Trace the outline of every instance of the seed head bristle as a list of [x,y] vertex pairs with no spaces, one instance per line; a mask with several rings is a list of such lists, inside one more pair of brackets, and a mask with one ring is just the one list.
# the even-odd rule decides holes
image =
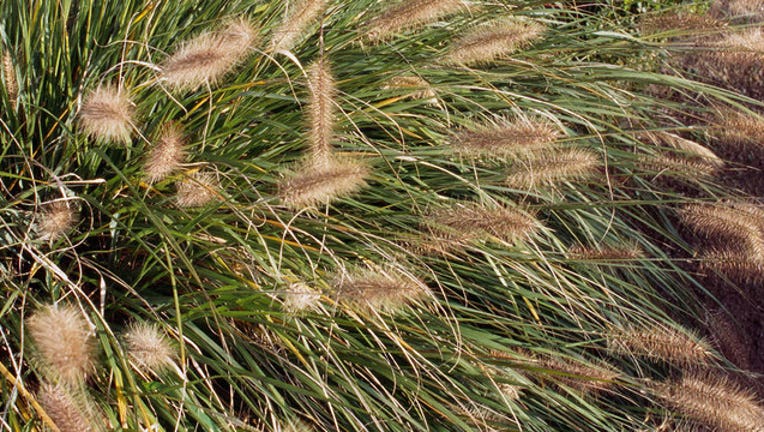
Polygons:
[[430,104],[437,104],[437,94],[429,82],[418,76],[414,75],[400,75],[392,78],[385,83],[383,89],[405,90],[409,92],[406,97],[413,99],[418,99],[425,100]]
[[520,153],[546,148],[560,138],[561,130],[549,121],[541,120],[517,119],[512,121],[507,120],[496,126],[486,126],[464,131],[455,135],[451,146],[457,154],[474,158],[499,158],[516,156]]
[[334,123],[334,99],[337,92],[328,62],[322,58],[311,65],[308,70],[310,97],[307,109],[310,126],[308,136],[311,152],[319,157],[328,157],[332,150]]
[[402,310],[413,302],[427,298],[430,294],[429,288],[421,281],[408,275],[401,274],[393,270],[382,272],[377,272],[369,270],[361,270],[338,278],[335,285],[337,299],[352,310],[362,313],[387,312],[393,313]]
[[41,240],[55,241],[64,236],[73,228],[78,219],[74,206],[69,200],[65,201],[56,201],[43,205],[39,213],[36,230]]
[[762,19],[764,16],[764,1],[760,0],[730,0],[726,2],[726,8],[729,14],[735,17],[749,17],[755,20]]
[[461,0],[404,0],[386,9],[383,13],[369,21],[364,27],[364,32],[371,41],[381,41],[389,39],[400,33],[421,27],[450,15],[456,14],[466,7],[465,3]]
[[569,248],[568,255],[571,259],[582,260],[605,261],[634,260],[644,258],[644,252],[635,244],[622,246],[608,246],[598,247],[576,246]]
[[304,283],[292,283],[283,296],[283,306],[286,311],[290,313],[297,313],[309,310],[314,310],[318,308],[321,294]]
[[39,391],[37,395],[38,401],[46,413],[58,428],[60,432],[88,432],[97,430],[91,422],[90,417],[80,400],[71,394],[72,391],[61,385],[44,384]]
[[473,65],[490,63],[507,56],[531,44],[543,35],[545,28],[542,24],[529,19],[510,18],[501,20],[478,26],[454,42],[446,55],[442,59],[443,63],[451,65]]
[[221,196],[221,185],[215,173],[202,171],[193,174],[178,183],[176,187],[176,204],[180,207],[186,208],[193,207],[201,207],[211,202],[219,200]]
[[665,33],[669,36],[691,37],[719,31],[727,26],[725,22],[716,19],[706,14],[701,14],[684,11],[670,11],[651,15],[640,21],[639,26],[640,32],[644,35],[652,35],[658,33]]
[[307,161],[297,170],[286,177],[279,185],[279,195],[284,204],[293,209],[301,209],[331,202],[337,199],[348,196],[366,186],[366,179],[369,174],[369,168],[363,162],[354,159],[330,157],[326,159],[320,158]]
[[764,262],[764,238],[761,233],[764,226],[764,211],[759,210],[753,205],[742,205],[731,202],[719,202],[712,204],[695,204],[685,205],[679,212],[680,219],[697,233],[702,235],[709,240],[725,247],[729,240],[737,240],[737,244],[746,248],[745,252],[752,253],[754,258]]
[[742,390],[723,376],[711,373],[704,374],[688,374],[677,380],[655,384],[652,389],[655,395],[687,417],[723,431],[750,432],[760,432],[764,423],[764,410],[752,392]]
[[592,176],[600,165],[600,158],[593,152],[582,149],[567,149],[569,150],[541,151],[530,154],[524,159],[517,159],[506,179],[506,184],[511,187],[526,190],[530,190],[567,181],[582,180]]
[[145,322],[134,322],[123,335],[126,346],[127,355],[134,364],[137,369],[145,373],[151,373],[156,374],[173,366],[176,354],[167,336],[156,325]]
[[121,90],[111,85],[99,85],[96,89],[89,93],[85,98],[79,112],[79,125],[88,136],[97,140],[109,142],[115,142],[130,144],[134,123],[134,108],[124,89]]
[[697,71],[700,80],[733,89],[749,96],[757,98],[764,97],[762,90],[764,83],[764,72],[762,66],[764,62],[764,35],[760,28],[751,28],[728,34],[723,37],[697,43],[704,50],[694,50],[678,57],[681,61],[681,66],[687,70]]
[[672,364],[687,367],[707,364],[714,356],[708,342],[698,336],[694,332],[659,326],[652,328],[627,328],[612,330],[608,335],[608,346],[611,351],[620,354],[632,355],[650,358]]
[[13,107],[15,109],[18,92],[18,86],[13,59],[10,53],[4,50],[2,52],[2,70],[3,80],[7,96]]
[[329,0],[302,0],[294,5],[278,27],[274,31],[270,43],[270,51],[274,52],[281,51],[289,51],[303,39],[308,35],[308,29],[326,9]]
[[653,132],[644,132],[640,134],[640,138],[647,140],[656,144],[671,147],[684,153],[684,155],[692,159],[698,159],[712,166],[719,168],[724,167],[724,161],[711,150],[704,146],[694,141],[687,139],[675,134],[663,131],[655,131]]
[[764,263],[759,257],[753,256],[749,253],[742,253],[738,251],[713,249],[702,252],[700,255],[700,269],[707,272],[717,272],[727,277],[736,282],[740,282],[755,285],[760,284],[764,282]]
[[27,320],[27,328],[39,355],[46,376],[50,381],[71,385],[77,385],[83,383],[94,369],[95,343],[93,334],[88,323],[79,310],[73,307],[64,305],[48,305],[39,310]]
[[183,131],[180,125],[173,122],[164,126],[158,138],[158,141],[150,151],[144,163],[144,168],[146,179],[149,183],[155,183],[162,180],[179,169],[187,155],[185,148],[185,139]]
[[549,356],[531,358],[531,364],[541,368],[550,370],[553,372],[541,371],[537,371],[542,377],[567,386],[582,392],[600,392],[610,390],[617,384],[615,381],[621,374],[614,370],[612,366],[603,364],[595,365],[591,365],[580,362],[567,359],[562,359]]
[[651,173],[666,174],[675,177],[690,180],[713,177],[719,173],[720,166],[710,163],[703,159],[695,159],[687,158],[682,155],[667,155],[656,155],[646,156],[639,160],[638,165],[643,169]]
[[764,118],[734,111],[729,110],[721,113],[717,118],[715,124],[712,125],[711,132],[718,138],[723,141],[724,145],[730,146],[734,149],[745,150],[750,149],[761,150],[764,139]]
[[539,230],[541,225],[533,215],[520,209],[496,205],[491,207],[485,206],[478,203],[463,203],[447,208],[438,210],[429,215],[424,222],[424,231],[431,232],[431,238],[425,240],[441,244],[463,245],[473,241],[484,240],[495,238],[507,242],[512,242],[529,237]]
[[180,91],[193,91],[207,84],[214,85],[241,62],[245,59],[252,50],[257,37],[255,29],[247,21],[241,20],[230,23],[226,27],[214,32],[205,32],[185,42],[170,56],[160,66],[162,77],[170,88]]

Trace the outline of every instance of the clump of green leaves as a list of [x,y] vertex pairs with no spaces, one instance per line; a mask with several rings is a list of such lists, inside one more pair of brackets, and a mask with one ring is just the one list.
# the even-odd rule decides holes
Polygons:
[[[6,72],[1,98],[0,247],[6,254],[0,270],[6,302],[0,314],[8,349],[2,354],[6,423],[14,431],[43,421],[67,428],[36,401],[66,400],[75,391],[46,385],[45,369],[27,360],[27,351],[38,349],[27,337],[30,313],[58,302],[88,321],[97,336],[97,368],[73,384],[96,428],[171,430],[640,430],[658,425],[672,405],[651,395],[655,382],[681,375],[683,368],[649,354],[638,360],[608,348],[608,337],[631,329],[678,328],[677,320],[696,326],[704,309],[695,292],[702,287],[683,264],[691,252],[674,225],[677,205],[730,194],[711,175],[699,178],[672,148],[639,138],[650,131],[683,132],[683,118],[672,113],[673,103],[647,91],[652,84],[719,99],[736,96],[696,82],[620,66],[643,49],[617,28],[595,32],[610,22],[565,3],[521,2],[410,2],[353,1],[161,3],[126,0],[115,4],[8,0],[0,5],[0,38],[12,62],[13,92]],[[493,155],[487,142],[468,155],[454,143],[509,123],[523,150],[511,153],[505,141]],[[59,201],[80,213],[55,236],[38,235],[48,207]],[[638,254],[571,254],[572,248],[607,251],[626,245]],[[514,42],[511,50],[497,48],[494,42],[512,40],[511,30],[535,29]],[[487,55],[454,61],[467,48]],[[666,153],[672,157],[671,170],[654,162]],[[118,99],[92,100],[107,89]]]

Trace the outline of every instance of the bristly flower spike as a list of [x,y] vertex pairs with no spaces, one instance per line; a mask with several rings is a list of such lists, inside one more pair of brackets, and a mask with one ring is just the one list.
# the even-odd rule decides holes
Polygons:
[[79,310],[73,307],[64,305],[48,305],[39,310],[27,320],[27,328],[42,361],[45,374],[49,380],[70,385],[82,384],[93,370],[95,353],[95,339],[89,325]]
[[207,84],[214,85],[224,76],[232,70],[250,53],[257,38],[256,30],[246,20],[239,20],[231,23],[223,29],[213,32],[205,32],[185,42],[170,56],[160,66],[162,79],[170,88],[180,91],[193,91]]
[[134,126],[134,106],[128,97],[125,90],[111,85],[100,85],[86,96],[79,111],[79,125],[88,136],[100,141],[130,144]]
[[381,41],[389,39],[402,32],[420,27],[461,11],[466,5],[463,0],[404,0],[388,8],[378,16],[370,20],[364,28],[364,32],[371,41]]
[[512,18],[501,20],[478,26],[454,42],[447,54],[443,57],[442,62],[449,65],[464,65],[469,66],[490,63],[505,57],[531,44],[543,35],[545,28],[541,23],[527,19]]
[[144,169],[146,180],[150,183],[155,183],[164,179],[171,174],[179,169],[187,155],[185,148],[185,138],[181,126],[177,123],[169,123],[163,127],[156,143],[150,151],[144,163]]
[[303,39],[307,36],[310,27],[325,10],[330,0],[301,0],[291,8],[289,14],[285,17],[280,25],[274,31],[270,43],[270,51],[274,52],[291,50]]

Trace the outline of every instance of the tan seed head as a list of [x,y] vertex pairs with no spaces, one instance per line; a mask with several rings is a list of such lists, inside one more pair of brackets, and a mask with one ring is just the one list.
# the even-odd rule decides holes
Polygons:
[[39,355],[47,378],[55,382],[75,385],[83,383],[94,369],[95,343],[93,332],[79,309],[65,305],[48,305],[39,310],[26,321],[27,328]]
[[546,29],[543,25],[535,21],[527,19],[512,18],[496,21],[476,27],[454,42],[446,55],[442,59],[443,63],[451,65],[476,65],[490,63],[506,57],[531,44],[540,38]]
[[134,364],[137,369],[145,373],[157,373],[172,367],[176,357],[176,353],[165,333],[160,330],[156,325],[145,322],[137,322],[132,324],[123,336],[125,341],[127,354]]
[[109,85],[101,85],[86,95],[79,113],[79,126],[90,137],[100,141],[130,144],[134,125],[134,107],[127,95],[125,90]]
[[185,148],[185,139],[182,128],[176,123],[169,123],[163,127],[156,143],[150,151],[144,163],[144,170],[146,178],[149,183],[155,183],[162,180],[179,169],[187,155]]

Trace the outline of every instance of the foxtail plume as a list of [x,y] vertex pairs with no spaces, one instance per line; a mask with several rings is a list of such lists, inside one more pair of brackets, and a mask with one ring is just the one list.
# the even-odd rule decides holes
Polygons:
[[545,30],[543,25],[535,21],[528,19],[509,18],[478,26],[454,42],[446,55],[442,59],[443,63],[451,65],[472,65],[490,63],[507,56],[531,44],[542,36]]
[[335,103],[334,99],[337,92],[328,62],[322,58],[310,65],[308,72],[310,92],[310,97],[307,109],[310,127],[308,135],[308,139],[313,155],[325,158],[331,153],[334,134],[334,121]]
[[146,178],[149,183],[155,183],[164,179],[171,174],[177,171],[186,158],[187,153],[185,149],[185,138],[181,126],[177,123],[169,123],[163,127],[161,133],[158,138],[158,141],[150,151],[144,163],[144,170]]
[[78,217],[75,211],[74,204],[69,200],[59,200],[41,206],[41,210],[38,214],[38,219],[36,227],[37,234],[41,240],[48,240],[52,242],[66,235],[74,226],[78,222]]
[[620,247],[612,246],[593,247],[585,246],[573,246],[568,251],[568,255],[571,259],[582,260],[608,261],[611,260],[636,260],[644,257],[644,252],[636,245],[630,245],[618,246]]
[[405,96],[412,99],[424,100],[433,105],[437,104],[437,95],[431,84],[419,76],[413,75],[400,75],[389,79],[382,88],[387,89],[402,90],[411,91]]
[[307,36],[309,28],[326,9],[330,0],[302,0],[295,4],[287,15],[273,33],[270,44],[270,51],[274,52],[281,51],[289,51]]
[[224,76],[236,67],[250,53],[257,38],[257,33],[250,23],[244,20],[239,20],[231,23],[219,31],[203,33],[185,42],[170,56],[160,65],[162,78],[170,88],[180,91],[193,91],[206,84],[214,85]]
[[56,385],[44,384],[39,391],[37,395],[37,399],[45,412],[55,424],[60,432],[93,432],[98,430],[91,422],[91,417],[85,408],[82,400],[74,395],[71,390],[60,384]]
[[211,202],[221,199],[221,185],[216,175],[211,172],[201,171],[195,173],[181,181],[176,186],[176,204],[180,207],[186,208],[195,207],[201,207]]
[[591,365],[581,362],[568,359],[563,359],[549,356],[531,358],[530,361],[533,368],[539,367],[550,371],[539,371],[535,372],[539,377],[545,379],[562,384],[582,392],[591,392],[595,393],[609,390],[617,385],[616,381],[621,374],[613,369],[613,367],[605,364]]
[[451,207],[437,210],[428,216],[424,222],[424,231],[428,231],[432,234],[422,239],[422,243],[433,243],[432,247],[452,248],[464,245],[472,241],[496,238],[502,241],[510,242],[529,237],[539,230],[541,225],[532,214],[520,209],[497,205],[491,206],[485,206],[478,203],[462,203]]
[[3,81],[5,85],[5,88],[8,99],[11,103],[13,108],[15,109],[18,95],[18,86],[13,59],[11,55],[8,51],[4,50],[2,52],[2,67]]
[[709,272],[717,272],[738,283],[755,284],[759,284],[764,283],[764,261],[761,257],[753,256],[749,253],[742,253],[738,251],[718,249],[713,249],[704,251],[700,254],[700,269]]
[[95,347],[94,336],[87,321],[79,310],[71,306],[63,305],[47,305],[39,310],[27,320],[26,326],[39,354],[45,375],[50,381],[75,386],[82,384],[94,369]]
[[284,204],[293,209],[301,209],[331,202],[337,199],[351,195],[366,186],[366,179],[369,174],[369,167],[361,161],[348,158],[338,158],[333,156],[326,158],[321,157],[308,160],[295,171],[288,175],[279,185],[279,195]]
[[511,187],[526,190],[530,190],[549,185],[554,185],[561,182],[585,179],[593,175],[596,170],[600,165],[600,158],[593,152],[583,149],[566,149],[568,150],[540,151],[529,155],[525,158],[517,158],[506,179],[506,184]]
[[764,227],[764,210],[753,204],[729,202],[720,202],[712,204],[692,204],[684,206],[679,212],[680,219],[696,232],[710,240],[724,246],[731,238],[738,241],[758,260],[764,261],[764,237],[761,232]]
[[291,313],[297,313],[305,311],[317,309],[319,305],[321,294],[304,283],[298,282],[290,285],[283,296],[283,306],[285,310]]
[[128,356],[132,361],[137,369],[145,373],[151,373],[155,374],[173,366],[176,354],[168,338],[156,325],[145,322],[136,322],[130,326],[123,336],[126,345],[126,349]]
[[390,7],[378,16],[370,20],[364,27],[364,31],[368,38],[375,42],[389,39],[399,33],[417,28],[436,21],[447,16],[460,12],[466,6],[463,0],[404,0]]
[[608,333],[608,346],[611,351],[620,354],[632,355],[650,358],[672,364],[689,367],[707,364],[713,357],[710,345],[703,339],[689,331],[660,326],[650,328],[628,328],[614,329]]
[[548,121],[542,120],[517,119],[513,120],[505,120],[498,125],[486,126],[464,131],[454,136],[451,146],[456,153],[467,157],[482,158],[510,157],[522,153],[548,147],[556,141],[562,135],[558,127]]
[[111,85],[100,85],[86,96],[79,111],[79,125],[88,136],[97,140],[108,142],[112,141],[126,144],[130,144],[134,126],[134,108],[124,89],[120,89]]
[[764,421],[764,410],[752,392],[742,390],[723,376],[710,372],[705,374],[688,374],[677,380],[655,384],[652,389],[655,395],[686,416],[703,424],[711,426],[723,431],[748,432],[760,432]]
[[353,310],[362,313],[389,312],[396,312],[403,309],[415,301],[422,300],[430,296],[430,291],[425,283],[411,276],[402,274],[395,270],[383,271],[361,270],[337,278],[335,285],[336,294],[338,301]]

